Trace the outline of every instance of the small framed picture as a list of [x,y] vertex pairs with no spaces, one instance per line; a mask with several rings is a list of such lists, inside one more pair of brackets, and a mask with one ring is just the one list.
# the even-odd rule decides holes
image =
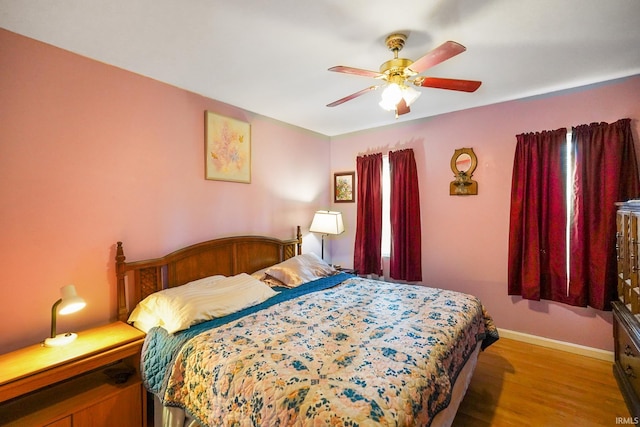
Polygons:
[[355,202],[354,186],[355,182],[355,171],[349,172],[339,172],[334,174],[334,203],[344,203]]

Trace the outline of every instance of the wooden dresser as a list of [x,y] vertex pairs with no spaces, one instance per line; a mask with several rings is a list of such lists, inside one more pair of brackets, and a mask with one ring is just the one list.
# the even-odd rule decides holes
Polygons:
[[63,347],[51,348],[39,344],[5,354],[0,355],[0,426],[70,426],[139,427],[144,424],[146,409],[146,394],[139,375],[139,358],[145,334],[121,321],[78,333],[78,339]]
[[615,346],[615,359],[613,372],[631,414],[635,417],[640,417],[640,296],[639,279],[640,261],[638,256],[640,241],[639,229],[640,217],[640,202],[618,203],[616,242],[618,273],[618,301],[613,301],[613,330]]

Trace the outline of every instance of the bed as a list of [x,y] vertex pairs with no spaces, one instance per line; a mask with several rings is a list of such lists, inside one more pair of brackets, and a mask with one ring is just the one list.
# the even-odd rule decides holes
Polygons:
[[442,289],[372,280],[337,271],[314,254],[302,254],[302,234],[297,226],[296,238],[287,240],[257,236],[237,236],[207,241],[181,249],[159,258],[127,263],[122,242],[117,242],[116,259],[118,317],[147,332],[141,358],[141,372],[146,389],[155,397],[155,424],[169,427],[209,425],[266,426],[284,425],[399,426],[433,426],[450,425],[467,388],[480,351],[498,339],[497,330],[479,300],[473,296]]

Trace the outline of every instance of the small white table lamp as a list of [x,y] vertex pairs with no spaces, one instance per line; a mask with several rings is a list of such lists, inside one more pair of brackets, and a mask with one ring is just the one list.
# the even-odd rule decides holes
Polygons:
[[322,257],[324,260],[324,237],[327,235],[334,235],[341,234],[344,230],[342,215],[340,212],[330,211],[318,211],[315,213],[309,232],[322,233]]
[[77,295],[74,285],[68,285],[60,288],[62,298],[55,302],[52,307],[51,318],[51,333],[50,337],[45,339],[44,345],[48,347],[57,347],[66,345],[73,341],[77,338],[77,334],[73,333],[56,334],[56,328],[57,312],[59,308],[60,314],[65,315],[78,311],[85,307],[86,303],[82,298]]

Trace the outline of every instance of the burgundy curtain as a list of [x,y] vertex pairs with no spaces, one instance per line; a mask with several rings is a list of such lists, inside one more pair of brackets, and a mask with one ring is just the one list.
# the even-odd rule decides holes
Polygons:
[[616,298],[617,272],[615,243],[616,223],[616,207],[613,203],[639,197],[638,168],[630,123],[630,119],[622,119],[612,124],[596,123],[574,127],[572,135],[572,143],[576,158],[575,190],[576,188],[574,214],[571,232],[570,304],[581,306],[589,306],[602,310],[610,310],[610,302]]
[[566,128],[556,130],[516,135],[517,141],[512,179],[508,261],[508,294],[534,300],[545,299],[560,301],[565,301],[567,283],[565,247],[566,249],[566,216],[564,178],[566,151]]
[[421,262],[421,230],[420,203],[417,171],[413,149],[406,149],[394,152],[389,152],[390,180],[391,187],[390,200],[391,242],[390,267],[390,278],[409,281],[422,281]]
[[354,256],[354,268],[361,274],[371,274],[382,275],[381,256],[382,224],[382,153],[357,157],[357,217]]

